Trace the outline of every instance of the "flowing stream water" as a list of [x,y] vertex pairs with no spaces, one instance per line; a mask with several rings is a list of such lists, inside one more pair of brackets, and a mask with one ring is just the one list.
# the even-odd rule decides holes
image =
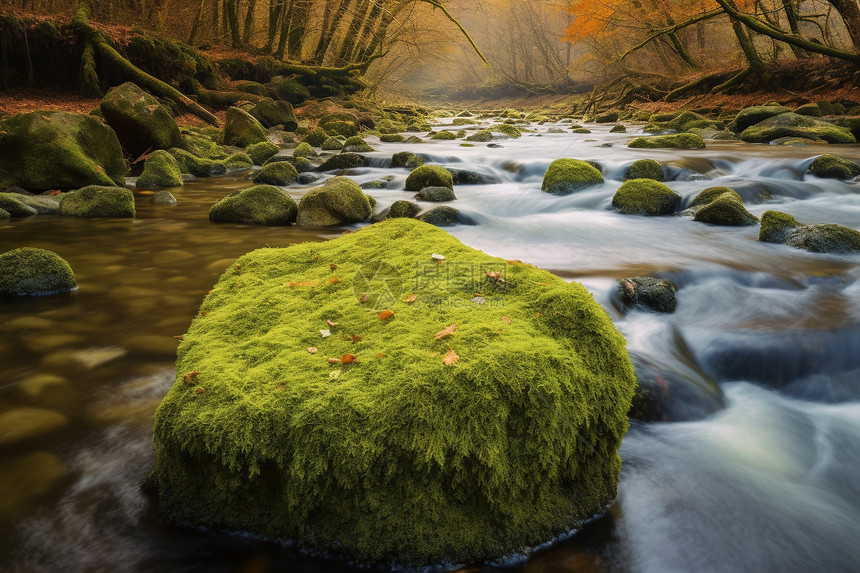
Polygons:
[[[617,499],[607,514],[571,535],[538,548],[532,555],[468,570],[649,572],[860,571],[860,256],[823,255],[757,241],[758,227],[714,227],[682,217],[638,217],[615,214],[609,205],[628,165],[638,158],[653,158],[667,165],[668,185],[683,196],[682,208],[703,188],[719,185],[735,188],[756,216],[771,208],[789,213],[804,223],[837,223],[860,229],[860,184],[805,176],[811,158],[828,151],[858,161],[860,146],[781,147],[712,141],[704,151],[629,150],[625,143],[636,134],[609,133],[609,126],[592,126],[592,135],[572,134],[563,123],[535,125],[522,137],[462,148],[459,141],[383,144],[370,137],[372,166],[348,172],[359,183],[395,174],[389,189],[371,190],[378,214],[396,200],[412,198],[402,190],[408,171],[389,167],[391,154],[407,150],[424,155],[427,161],[489,175],[495,183],[454,186],[463,224],[447,229],[467,245],[507,259],[521,259],[587,285],[625,336],[638,373],[658,379],[664,422],[633,422],[620,451],[624,463]],[[193,181],[172,191],[180,202],[174,207],[153,207],[146,192],[137,192],[136,220],[94,220],[40,216],[0,223],[0,252],[25,245],[53,250],[71,262],[80,288],[68,295],[0,302],[0,414],[26,408],[64,417],[54,432],[0,447],[0,571],[181,572],[344,571],[349,563],[244,535],[174,527],[159,522],[153,500],[139,488],[153,464],[151,430],[154,410],[174,379],[175,336],[185,332],[207,290],[236,257],[255,248],[337,237],[343,230],[210,224],[206,212],[219,197],[250,184],[245,173]],[[676,313],[634,311],[622,314],[613,301],[616,279],[647,274],[670,279],[678,285]],[[541,179],[549,163],[560,156],[598,161],[607,183],[564,198],[540,192]],[[287,189],[297,200],[310,186],[295,186]]]

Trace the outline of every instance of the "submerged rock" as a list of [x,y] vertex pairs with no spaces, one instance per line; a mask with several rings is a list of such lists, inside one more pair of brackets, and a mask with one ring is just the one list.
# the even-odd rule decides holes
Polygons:
[[8,251],[0,255],[0,295],[39,295],[73,291],[78,287],[72,270],[68,262],[54,252],[37,248],[25,247]]
[[134,194],[126,188],[101,186],[88,186],[59,196],[60,202],[59,214],[64,216],[133,218],[135,214]]
[[288,225],[296,221],[297,207],[295,202],[287,193],[276,187],[269,185],[259,185],[236,192],[221,199],[210,208],[209,217],[211,221],[263,225]]
[[44,111],[17,115],[0,121],[0,189],[6,189],[15,185],[31,190],[75,189],[89,185],[105,185],[124,184],[127,168],[119,141],[112,129],[92,116],[58,112]]
[[759,240],[764,242],[783,243],[793,247],[819,253],[842,254],[854,253],[860,251],[860,232],[845,226],[834,224],[818,224],[806,225],[799,222],[792,216],[778,211],[766,211],[762,216]]
[[554,161],[550,164],[544,176],[541,189],[547,193],[565,195],[579,191],[588,187],[604,183],[603,177],[599,169],[590,163],[581,160],[566,158],[562,158]]
[[298,208],[297,224],[304,226],[327,226],[368,221],[373,214],[370,200],[357,183],[346,177],[333,177],[320,186],[311,189],[301,198]]
[[650,179],[634,179],[624,182],[612,198],[612,206],[617,208],[620,213],[630,215],[646,215],[650,216],[669,215],[674,213],[680,203],[681,197],[664,184]]
[[676,307],[676,301],[675,294],[677,287],[673,282],[663,279],[645,276],[628,278],[618,280],[617,295],[623,309],[635,308],[652,310],[663,313],[673,313]]
[[297,181],[299,174],[293,165],[287,162],[278,162],[265,165],[262,169],[253,176],[254,183],[281,186],[289,185]]
[[741,140],[753,143],[767,143],[773,140],[787,137],[820,140],[835,144],[855,143],[856,139],[849,130],[818,119],[791,113],[784,113],[765,120],[750,127],[741,132],[739,136]]
[[407,178],[405,184],[405,191],[417,192],[426,187],[447,187],[453,190],[453,177],[450,171],[439,165],[424,165],[413,170]]
[[267,133],[265,128],[251,114],[237,107],[231,107],[227,110],[223,136],[224,144],[244,148],[255,143],[267,141]]
[[183,181],[180,167],[174,156],[163,150],[157,150],[149,155],[144,164],[144,169],[141,175],[134,184],[139,188],[164,187],[183,186]]
[[34,500],[50,492],[66,473],[66,465],[56,456],[47,452],[36,452],[13,458],[6,458],[0,472],[0,490],[4,491],[0,499],[0,517],[10,516]]
[[501,182],[499,178],[494,175],[490,175],[471,170],[466,169],[448,168],[448,171],[451,172],[454,184],[461,185],[471,185],[496,184]]
[[758,223],[758,218],[753,215],[744,207],[742,198],[735,190],[725,187],[714,187],[703,190],[692,201],[690,210],[694,217],[694,221],[725,226],[738,226],[753,225]]
[[705,149],[705,144],[703,139],[700,135],[692,133],[678,133],[678,134],[641,137],[633,139],[628,145],[629,148],[634,148],[657,149],[663,148],[676,149]]
[[60,412],[39,408],[20,408],[0,414],[0,447],[21,442],[46,434],[68,423],[68,418]]
[[851,179],[860,176],[860,165],[852,161],[841,158],[831,154],[825,154],[816,158],[811,164],[808,171],[811,174],[821,178],[844,179]]
[[115,132],[123,147],[134,156],[139,156],[150,150],[166,150],[179,145],[180,139],[180,132],[175,120],[166,108],[155,98],[132,82],[127,82],[110,90],[102,100],[99,107],[107,123]]
[[[391,219],[326,243],[305,243],[285,249],[260,249],[239,259],[211,290],[178,350],[177,379],[157,412],[154,434],[156,461],[151,480],[163,519],[179,524],[245,530],[269,537],[295,540],[302,547],[345,554],[365,563],[393,560],[415,565],[491,560],[548,540],[602,511],[615,497],[620,464],[618,453],[636,380],[621,336],[585,288],[525,264],[510,264],[467,247],[443,231],[410,219]],[[499,289],[499,274],[505,274],[504,306],[470,303],[477,288],[488,297]],[[471,270],[477,265],[496,276],[476,281]],[[447,265],[433,263],[433,253],[445,254]],[[363,268],[370,261],[385,261],[385,267]],[[330,279],[366,276],[363,282]],[[470,268],[460,275],[450,269]],[[412,293],[414,303],[401,302]]]
[[154,194],[150,201],[152,204],[159,206],[171,206],[177,204],[177,200],[173,194],[166,190],[162,190]]

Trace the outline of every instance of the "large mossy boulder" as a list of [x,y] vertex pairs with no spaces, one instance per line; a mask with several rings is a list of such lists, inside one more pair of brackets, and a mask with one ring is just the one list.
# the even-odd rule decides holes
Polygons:
[[298,125],[294,110],[291,104],[286,101],[275,101],[269,98],[266,98],[256,103],[250,113],[256,119],[265,127],[269,128],[279,125],[283,126],[284,131],[293,132],[297,129]]
[[680,203],[681,196],[662,183],[649,179],[634,179],[624,182],[612,198],[612,206],[618,209],[620,213],[630,215],[645,215],[650,216],[669,215],[674,213]]
[[316,170],[321,172],[337,170],[351,169],[364,166],[365,164],[365,157],[356,153],[340,153],[326,159]]
[[294,106],[310,99],[311,95],[307,87],[295,80],[290,78],[280,77],[273,77],[270,82],[266,83],[265,86],[269,95],[276,100],[282,100],[288,102]]
[[448,187],[439,186],[435,187],[426,187],[419,191],[415,196],[415,198],[422,201],[435,202],[442,202],[453,201],[457,199],[452,189]]
[[138,156],[150,150],[161,149],[166,150],[179,145],[180,139],[180,131],[170,112],[155,98],[132,82],[127,82],[110,90],[102,100],[99,107],[105,120],[116,133],[123,147],[133,155]]
[[387,218],[413,218],[420,213],[421,208],[417,203],[404,200],[398,200],[392,204],[387,215]]
[[12,193],[0,192],[0,209],[3,209],[11,217],[25,217],[35,215],[39,212],[37,209],[21,201],[19,197]]
[[459,223],[460,219],[460,214],[458,209],[448,206],[438,206],[420,214],[417,218],[421,221],[437,227],[446,227],[453,226]]
[[629,148],[653,149],[702,149],[706,147],[703,139],[700,135],[692,133],[679,133],[677,134],[652,136],[635,138],[628,145]]
[[657,161],[649,159],[642,159],[634,162],[626,171],[624,177],[625,180],[634,179],[651,179],[657,181],[664,181],[664,174],[662,165]]
[[566,158],[562,158],[554,161],[550,164],[544,176],[541,189],[548,193],[562,195],[573,193],[589,187],[604,183],[604,179],[600,171],[590,163],[581,160]]
[[94,186],[85,187],[59,196],[60,200],[59,215],[67,216],[90,217],[126,218],[133,218],[135,214],[134,194],[128,189],[119,187],[99,186]]
[[844,144],[855,143],[856,139],[848,129],[817,119],[792,113],[784,113],[770,118],[747,128],[739,134],[741,140],[752,143],[767,143],[782,138],[805,138],[835,144]]
[[222,174],[226,172],[226,166],[221,162],[195,155],[183,149],[173,148],[168,151],[176,160],[181,172],[193,175],[197,177],[205,177]]
[[148,156],[145,162],[143,171],[135,184],[137,188],[169,187],[182,186],[183,180],[180,166],[176,159],[169,152],[162,150],[156,150]]
[[820,178],[843,179],[851,179],[860,176],[860,165],[852,161],[835,156],[831,154],[825,154],[816,158],[810,165],[808,172]]
[[439,165],[424,165],[414,169],[407,178],[405,184],[405,191],[417,192],[426,187],[447,187],[453,190],[453,177],[450,171]]
[[253,176],[253,181],[256,183],[271,185],[284,186],[289,185],[297,181],[299,175],[295,167],[287,161],[268,164]]
[[[244,530],[272,538],[292,539],[302,547],[348,555],[363,563],[394,561],[414,565],[492,560],[554,538],[604,510],[615,497],[621,462],[617,452],[628,425],[627,414],[636,382],[623,337],[585,288],[523,263],[511,264],[465,246],[444,231],[411,219],[391,219],[324,243],[304,243],[284,249],[260,249],[238,259],[211,290],[178,349],[177,379],[157,411],[154,435],[156,462],[150,481],[159,497],[159,509],[164,519],[177,524]],[[475,291],[505,299],[503,305],[475,303]],[[437,264],[430,255],[442,254],[448,264]],[[477,285],[474,268],[483,269]]]
[[758,223],[758,218],[753,215],[744,207],[742,198],[737,192],[730,188],[724,187],[712,187],[704,190],[697,195],[691,203],[690,208],[694,216],[695,221],[717,225],[728,226],[738,226],[753,225]]
[[417,155],[408,151],[393,153],[391,166],[395,168],[405,168],[413,170],[424,165],[424,161]]
[[305,226],[329,226],[368,221],[374,213],[369,199],[358,184],[354,181],[346,177],[333,177],[320,186],[310,189],[300,200],[298,209],[297,224]]
[[375,150],[360,137],[356,136],[351,136],[344,143],[342,149],[343,152],[359,153],[372,152]]
[[93,116],[50,111],[42,111],[17,115],[0,121],[0,190],[16,186],[31,190],[73,189],[90,185],[110,186],[124,183],[127,168],[119,141],[113,130]]
[[799,222],[792,216],[778,211],[767,211],[762,215],[759,240],[764,242],[783,243],[796,248],[818,253],[841,254],[852,254],[860,251],[860,232],[845,226],[833,224],[816,224],[806,225]]
[[276,187],[269,185],[258,185],[247,189],[236,192],[221,199],[210,208],[209,217],[211,221],[263,225],[289,225],[295,221],[297,212],[297,204],[287,193]]
[[230,107],[227,111],[223,134],[223,140],[225,145],[230,145],[245,148],[252,144],[262,142],[267,140],[267,134],[266,130],[257,119],[247,112],[237,107]]
[[37,248],[25,247],[8,251],[0,255],[0,295],[44,295],[71,291],[78,287],[72,270],[67,261],[52,251]]
[[764,105],[762,106],[754,106],[743,109],[738,113],[733,122],[729,126],[734,132],[739,133],[750,127],[770,118],[787,113],[792,111],[788,108],[778,105]]
[[262,165],[269,159],[277,154],[279,150],[279,147],[273,143],[268,141],[264,141],[249,145],[245,150],[245,152],[253,161],[255,165]]

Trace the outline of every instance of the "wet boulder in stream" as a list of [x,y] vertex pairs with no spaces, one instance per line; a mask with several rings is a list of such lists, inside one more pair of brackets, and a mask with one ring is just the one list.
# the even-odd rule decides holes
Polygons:
[[415,198],[422,201],[435,202],[440,202],[453,201],[457,199],[452,189],[448,187],[438,186],[434,186],[432,187],[426,187],[420,190],[415,196]]
[[116,133],[124,148],[136,157],[150,150],[161,149],[165,150],[180,145],[180,132],[175,120],[167,109],[155,98],[133,83],[127,82],[110,90],[102,100],[99,107],[107,123]]
[[288,225],[296,220],[297,208],[295,201],[286,193],[277,187],[270,185],[258,185],[250,188],[238,191],[221,199],[210,208],[209,215],[210,220],[214,222],[222,222],[263,225]]
[[692,201],[690,207],[685,213],[692,213],[695,221],[717,225],[728,226],[739,226],[754,225],[758,223],[758,218],[753,215],[744,207],[742,199],[738,193],[732,189],[725,187],[711,187],[700,192]]
[[622,310],[637,308],[651,310],[663,313],[674,313],[677,304],[675,294],[677,286],[671,281],[654,277],[643,276],[620,279],[616,292],[617,300]]
[[72,291],[77,288],[75,277],[71,268],[67,261],[54,252],[39,248],[23,247],[0,254],[0,295],[41,295]]
[[[154,435],[156,462],[149,482],[158,495],[161,516],[172,523],[249,531],[266,537],[294,540],[300,547],[346,555],[363,563],[392,562],[413,566],[491,560],[549,540],[603,511],[615,497],[621,463],[617,451],[628,424],[627,415],[636,380],[621,337],[604,311],[584,288],[529,265],[508,263],[465,246],[444,231],[411,219],[390,219],[327,242],[302,243],[285,249],[259,249],[237,260],[210,291],[179,347],[176,381],[157,411]],[[450,270],[476,266],[506,274],[505,307],[472,303],[476,286],[471,270],[462,276]],[[377,277],[368,261],[385,261],[385,276],[409,280],[390,294],[365,281],[357,291],[355,281],[331,281],[336,277]],[[433,253],[444,254],[447,266],[432,262]],[[495,287],[488,281],[479,286],[488,297]],[[401,300],[411,292],[418,296],[411,304]],[[411,283],[417,268],[422,280]]]
[[134,195],[130,190],[120,187],[98,186],[92,185],[59,196],[59,216],[134,218],[135,214],[135,206]]
[[674,213],[681,201],[681,196],[664,184],[650,179],[634,179],[624,182],[612,198],[612,206],[618,209],[621,214],[654,216],[669,215]]
[[407,178],[405,184],[405,191],[419,192],[426,187],[447,187],[453,190],[453,178],[450,171],[439,165],[424,165],[413,170]]
[[223,138],[224,144],[236,146],[244,148],[252,144],[268,140],[266,130],[257,119],[247,112],[237,107],[230,107],[227,111],[223,134]]
[[146,159],[143,172],[137,180],[135,185],[139,188],[168,187],[183,186],[183,180],[180,167],[176,159],[169,152],[162,150],[156,150]]
[[860,165],[852,161],[830,154],[825,154],[816,158],[810,165],[808,172],[813,175],[820,178],[841,179],[851,179],[860,176]]
[[798,222],[793,216],[777,211],[766,211],[762,216],[759,240],[763,242],[783,243],[796,248],[818,253],[843,254],[850,254],[860,251],[860,232],[845,226],[834,224],[814,224],[808,225]]
[[563,158],[553,161],[548,168],[543,179],[541,190],[550,194],[565,195],[583,190],[589,187],[602,184],[604,180],[600,170],[590,163],[585,161],[568,158]]
[[350,178],[337,176],[327,180],[323,185],[311,189],[301,198],[298,208],[297,224],[304,226],[327,226],[361,222],[366,222],[372,217],[373,211],[370,200],[357,183]]
[[777,139],[788,137],[795,138],[804,138],[822,141],[833,144],[844,144],[855,143],[856,139],[849,130],[815,118],[800,115],[793,113],[782,113],[749,127],[739,134],[741,140],[752,143],[767,143]]

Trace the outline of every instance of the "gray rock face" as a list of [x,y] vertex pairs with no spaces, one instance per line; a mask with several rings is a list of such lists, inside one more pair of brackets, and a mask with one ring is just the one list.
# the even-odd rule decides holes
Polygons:
[[415,196],[416,199],[424,201],[435,202],[443,202],[456,200],[456,196],[451,188],[438,186],[431,187],[426,187],[420,190]]
[[676,285],[670,281],[651,277],[634,277],[619,280],[617,292],[619,301],[624,309],[637,308],[642,308],[664,313],[674,312],[676,305],[675,293],[677,289]]
[[426,223],[428,223],[438,227],[443,227],[456,225],[459,221],[459,212],[457,209],[447,206],[439,206],[441,207],[436,207],[420,215],[418,219]]
[[163,105],[151,95],[133,83],[127,82],[110,90],[100,103],[100,109],[106,121],[116,133],[123,147],[133,155],[141,155],[149,150],[168,149],[178,146],[180,142],[180,132],[175,120]]

